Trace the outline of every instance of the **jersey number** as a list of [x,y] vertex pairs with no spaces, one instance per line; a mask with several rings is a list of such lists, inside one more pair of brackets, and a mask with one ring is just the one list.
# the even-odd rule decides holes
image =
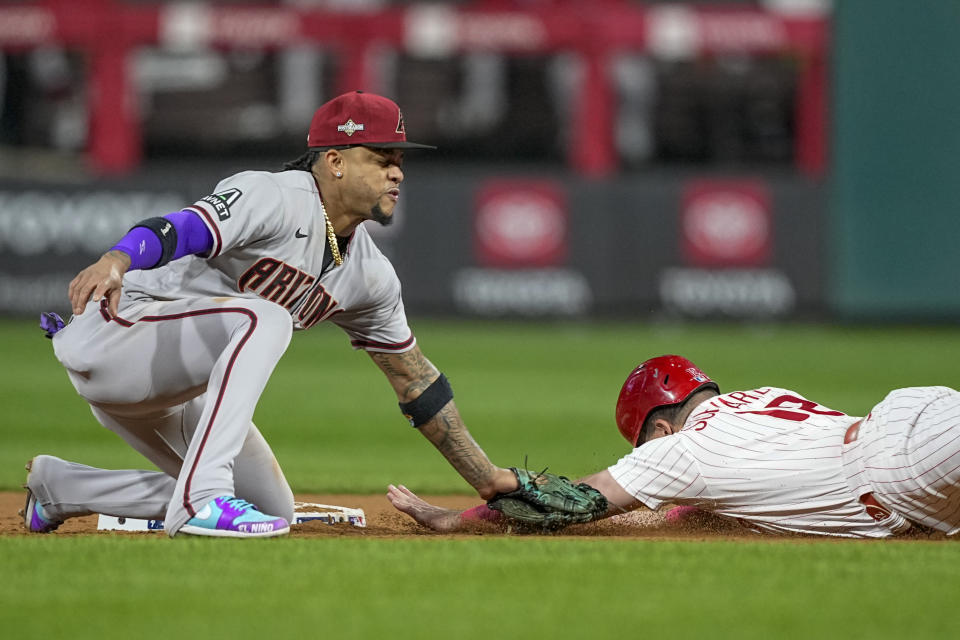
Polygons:
[[812,414],[834,416],[844,416],[842,412],[831,410],[811,401],[793,395],[781,395],[767,404],[765,410],[741,411],[736,412],[771,416],[776,418],[800,422],[808,419]]

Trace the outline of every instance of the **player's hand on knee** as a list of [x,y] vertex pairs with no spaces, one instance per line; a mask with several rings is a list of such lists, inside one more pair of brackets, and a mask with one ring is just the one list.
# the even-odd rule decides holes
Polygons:
[[87,303],[92,298],[95,302],[107,297],[109,311],[112,317],[117,314],[122,284],[123,275],[127,270],[130,264],[130,258],[126,253],[119,251],[110,251],[102,256],[97,262],[82,270],[70,283],[68,293],[74,314],[81,315]]

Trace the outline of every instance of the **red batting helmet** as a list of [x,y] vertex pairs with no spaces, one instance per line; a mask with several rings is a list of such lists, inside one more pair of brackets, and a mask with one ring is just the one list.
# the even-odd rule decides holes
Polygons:
[[676,355],[664,355],[647,360],[631,372],[623,385],[618,398],[616,409],[616,420],[621,434],[635,447],[643,443],[649,434],[641,433],[644,423],[649,414],[657,408],[681,403],[693,394],[703,388],[714,388],[719,394],[719,386],[714,382],[693,363],[687,359]]

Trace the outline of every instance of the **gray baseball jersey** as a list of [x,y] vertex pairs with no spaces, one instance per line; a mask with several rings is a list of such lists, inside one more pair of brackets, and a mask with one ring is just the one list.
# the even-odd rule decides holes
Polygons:
[[236,495],[254,501],[264,512],[290,519],[293,513],[292,494],[271,451],[251,421],[259,398],[294,329],[307,329],[327,319],[344,329],[357,349],[401,353],[416,344],[405,317],[398,278],[388,260],[380,253],[361,224],[344,251],[343,265],[322,270],[328,248],[320,194],[310,172],[290,171],[277,173],[243,172],[219,182],[214,193],[187,207],[202,217],[215,241],[208,257],[189,256],[158,269],[126,273],[118,316],[112,319],[102,303],[89,302],[86,309],[54,337],[54,349],[78,391],[91,405],[97,419],[157,465],[162,472],[108,471],[47,460],[36,475],[37,495],[53,517],[69,517],[92,512],[163,519],[171,536],[205,503],[221,495]]
[[197,213],[213,234],[214,244],[209,257],[189,257],[173,262],[162,269],[128,272],[124,285],[128,295],[144,294],[153,298],[206,297],[224,296],[259,297],[275,302],[290,312],[295,330],[306,329],[328,319],[344,329],[355,347],[375,351],[405,351],[415,343],[406,321],[399,281],[391,264],[378,250],[363,225],[358,226],[347,249],[344,264],[321,275],[324,254],[329,251],[320,195],[312,175],[304,171],[269,172],[247,171],[221,181],[214,192],[186,208]]
[[945,388],[894,391],[861,424],[857,441],[844,444],[845,434],[858,419],[817,404],[792,391],[771,387],[725,394],[705,401],[692,412],[679,433],[645,443],[608,469],[616,481],[629,493],[652,510],[667,502],[700,507],[761,530],[855,537],[887,537],[894,532],[870,516],[858,498],[871,492],[882,505],[912,520],[953,534],[960,525],[960,394]]

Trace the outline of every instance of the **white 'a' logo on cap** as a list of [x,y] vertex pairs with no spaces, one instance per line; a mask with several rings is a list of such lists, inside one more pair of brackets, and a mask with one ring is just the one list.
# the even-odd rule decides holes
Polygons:
[[357,131],[363,131],[365,127],[363,123],[354,123],[352,119],[348,119],[346,123],[342,124],[337,127],[338,132],[344,132],[348,137],[353,135]]

